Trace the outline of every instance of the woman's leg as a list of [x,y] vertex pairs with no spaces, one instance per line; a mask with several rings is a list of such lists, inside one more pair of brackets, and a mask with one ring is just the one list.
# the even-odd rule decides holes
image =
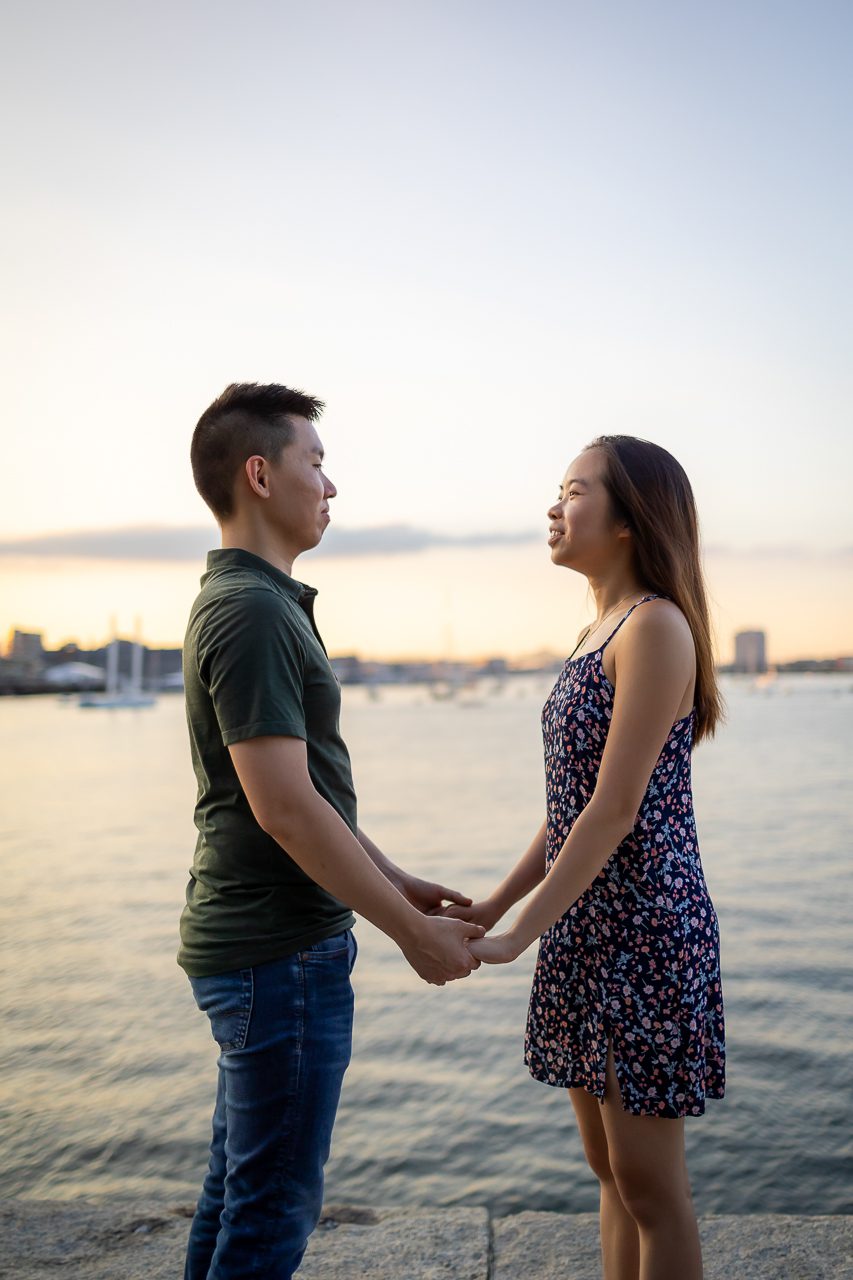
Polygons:
[[640,1248],[639,1280],[702,1280],[701,1250],[684,1154],[684,1120],[633,1115],[624,1111],[611,1050],[608,1055],[605,1097],[601,1110],[610,1164],[621,1201],[637,1225]]
[[622,1203],[610,1163],[607,1140],[600,1101],[581,1087],[568,1090],[577,1121],[587,1160],[600,1185],[600,1228],[603,1274],[604,1280],[639,1280],[639,1236],[637,1224]]

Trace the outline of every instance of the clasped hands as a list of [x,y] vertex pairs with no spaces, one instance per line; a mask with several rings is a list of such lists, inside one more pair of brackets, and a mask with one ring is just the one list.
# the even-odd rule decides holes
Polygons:
[[[466,942],[467,947],[473,957],[479,962],[490,964],[501,964],[510,963],[516,959],[522,950],[511,929],[503,933],[473,938]],[[500,917],[490,900],[477,903],[459,903],[455,901],[445,908],[443,913],[446,917],[458,919],[481,927],[487,935]]]
[[501,914],[490,900],[477,903],[457,891],[404,873],[397,880],[398,889],[424,917],[417,937],[401,944],[407,960],[424,980],[435,985],[467,976],[483,962],[491,964],[510,963],[521,951],[511,931],[489,937],[484,936],[495,925]]

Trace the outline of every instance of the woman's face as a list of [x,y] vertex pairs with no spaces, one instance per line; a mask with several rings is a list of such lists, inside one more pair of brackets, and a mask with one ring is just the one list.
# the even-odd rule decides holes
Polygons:
[[570,465],[560,486],[558,500],[548,509],[549,527],[549,544],[552,562],[584,573],[599,572],[612,560],[621,539],[628,535],[626,525],[615,520],[609,493],[604,483],[605,457],[598,448],[584,450]]

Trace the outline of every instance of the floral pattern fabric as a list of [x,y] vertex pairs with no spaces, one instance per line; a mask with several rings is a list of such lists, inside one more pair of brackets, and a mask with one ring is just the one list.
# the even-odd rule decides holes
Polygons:
[[[581,1087],[603,1099],[608,1043],[612,1049],[623,1105],[630,1113],[671,1117],[703,1114],[706,1099],[723,1097],[725,1077],[724,1017],[720,972],[718,923],[702,871],[692,803],[691,758],[694,717],[692,713],[673,724],[654,769],[632,832],[623,840],[589,888],[541,938],[528,1015],[524,1057],[533,1078],[558,1087]],[[648,596],[630,609],[600,648],[567,661],[542,711],[547,803],[546,865],[549,870],[594,790],[612,713],[614,688],[603,672],[602,653],[634,608],[657,596]]]

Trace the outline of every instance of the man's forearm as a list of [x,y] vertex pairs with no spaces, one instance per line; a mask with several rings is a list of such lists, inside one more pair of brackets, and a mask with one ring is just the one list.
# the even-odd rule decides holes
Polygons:
[[[318,794],[309,792],[296,811],[290,810],[285,818],[267,827],[268,832],[313,880],[374,924],[399,944],[409,943],[418,931],[422,916],[396,889],[385,871],[332,807]],[[394,865],[370,842],[378,857],[391,869]]]
[[[427,981],[440,985],[453,978],[466,976],[477,963],[466,948],[467,939],[481,936],[482,929],[468,922],[425,915],[412,904],[411,895],[398,890],[337,812],[314,788],[307,766],[306,744],[299,738],[272,736],[239,742],[230,749],[236,773],[257,822],[316,884],[328,890],[382,930],[397,943],[416,972]],[[370,844],[387,868],[393,866]]]

